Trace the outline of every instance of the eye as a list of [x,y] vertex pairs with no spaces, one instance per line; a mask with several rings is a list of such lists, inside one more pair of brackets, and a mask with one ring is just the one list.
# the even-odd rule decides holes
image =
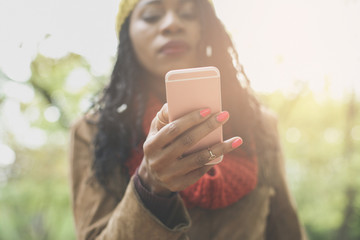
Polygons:
[[158,21],[161,17],[160,15],[145,15],[147,16],[143,16],[142,19],[147,22],[150,23],[154,23]]
[[196,19],[196,14],[194,12],[190,12],[187,11],[179,13],[179,16],[183,19],[188,20],[192,20]]
[[197,17],[194,4],[191,2],[186,2],[186,3],[182,5],[178,12],[179,17],[186,20],[193,20]]
[[158,21],[162,16],[163,15],[163,11],[161,9],[157,8],[154,8],[153,7],[146,9],[142,14],[141,16],[142,20],[143,20],[148,23],[154,23]]

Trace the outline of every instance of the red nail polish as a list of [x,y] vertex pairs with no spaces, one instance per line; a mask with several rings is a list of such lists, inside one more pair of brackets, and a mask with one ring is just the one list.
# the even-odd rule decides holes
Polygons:
[[222,122],[228,119],[229,117],[229,113],[226,111],[224,111],[220,113],[216,118],[216,119],[218,122]]
[[236,139],[236,140],[232,142],[232,147],[233,149],[239,147],[241,144],[242,146],[243,140],[240,138]]
[[204,117],[208,116],[211,112],[210,108],[208,108],[201,110],[200,113],[201,116]]

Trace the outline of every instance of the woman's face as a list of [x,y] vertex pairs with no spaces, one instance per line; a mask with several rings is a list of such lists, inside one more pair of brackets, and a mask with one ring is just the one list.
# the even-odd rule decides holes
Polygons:
[[134,9],[130,21],[130,35],[135,53],[140,63],[150,74],[163,78],[167,71],[171,70],[198,66],[198,48],[200,40],[200,25],[198,21],[194,1],[192,0],[140,0]]

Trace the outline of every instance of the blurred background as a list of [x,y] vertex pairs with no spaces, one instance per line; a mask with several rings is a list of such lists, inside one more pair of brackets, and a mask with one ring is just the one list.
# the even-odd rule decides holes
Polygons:
[[[360,0],[275,0],[271,1],[261,0],[246,1],[216,0],[215,4],[218,15],[223,20],[235,43],[242,63],[254,89],[263,103],[277,113],[279,118],[279,128],[286,158],[287,175],[291,190],[296,200],[300,217],[311,239],[317,240],[328,239],[340,240],[360,239],[360,22]],[[29,0],[0,0],[0,240],[28,239],[33,240],[52,240],[75,239],[69,196],[68,165],[67,159],[69,135],[69,126],[88,109],[94,96],[108,81],[116,53],[117,41],[114,24],[118,0]]]

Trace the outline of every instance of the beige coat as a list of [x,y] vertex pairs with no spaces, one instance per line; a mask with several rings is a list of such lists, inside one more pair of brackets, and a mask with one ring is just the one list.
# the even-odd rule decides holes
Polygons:
[[[198,208],[187,210],[179,196],[171,214],[169,222],[165,225],[154,216],[143,204],[135,190],[133,180],[119,170],[119,174],[110,187],[117,192],[117,196],[112,195],[103,190],[95,179],[91,168],[93,156],[93,139],[96,132],[96,125],[90,122],[84,117],[73,126],[71,136],[71,148],[70,157],[72,202],[77,239],[127,240],[158,239],[170,240],[181,239],[204,240],[229,240],[233,239],[246,240],[260,240],[264,239],[285,240],[307,239],[298,219],[294,203],[291,197],[286,183],[282,153],[278,141],[276,150],[267,151],[258,156],[259,167],[258,182],[256,189],[234,204],[223,209],[213,210],[206,210]],[[271,133],[278,140],[277,133],[276,118],[266,112],[264,116],[267,129],[271,129]],[[168,226],[174,226],[171,230]]]

